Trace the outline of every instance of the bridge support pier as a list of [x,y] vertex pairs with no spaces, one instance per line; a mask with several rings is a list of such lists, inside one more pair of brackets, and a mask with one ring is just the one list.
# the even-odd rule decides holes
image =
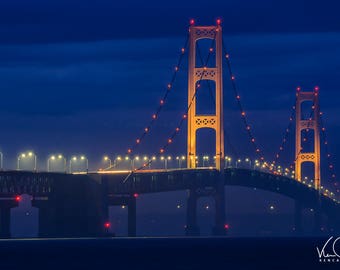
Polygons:
[[303,208],[301,203],[297,201],[295,201],[294,218],[294,222],[295,234],[300,235],[302,234],[302,212]]
[[227,228],[225,226],[225,199],[224,182],[224,178],[222,173],[218,180],[216,188],[215,201],[215,226],[213,229],[213,235],[218,236],[225,236],[227,231],[226,232]]
[[56,215],[55,211],[51,206],[51,209],[48,205],[44,205],[46,206],[39,207],[39,234],[38,232],[39,237],[44,238],[50,237],[57,236],[56,223]]
[[[109,216],[109,208],[108,204],[103,201],[102,202],[101,209],[100,228],[99,233],[100,231],[99,236],[108,236],[110,235],[109,231],[110,227]],[[106,224],[109,224],[109,226],[106,226]]]
[[320,208],[316,208],[314,211],[314,229],[313,227],[314,233],[315,235],[319,235],[321,232],[321,218],[322,220],[321,212]]
[[11,216],[10,214],[11,208],[18,206],[18,203],[15,201],[7,200],[9,201],[2,201],[0,204],[0,238],[11,238],[10,227]]
[[185,232],[187,236],[200,236],[200,231],[199,227],[197,223],[197,202],[199,197],[210,196],[214,198],[215,202],[215,224],[212,230],[212,234],[216,236],[226,236],[227,229],[225,226],[225,202],[224,179],[224,175],[221,173],[216,182],[214,187],[209,187],[205,189],[198,188],[194,188],[189,190],[189,194],[187,202],[187,214],[186,227]]
[[[53,206],[53,203],[49,201],[33,201],[31,206],[37,207],[39,210],[39,224],[38,237],[42,238],[53,237],[57,237],[57,227],[56,208],[54,204]],[[63,221],[67,223],[69,221]]]
[[12,208],[17,206],[17,202],[11,201],[2,201],[0,205],[0,238],[11,238],[10,227],[10,223],[11,217],[10,213],[11,209]]
[[199,228],[197,224],[197,201],[198,197],[196,191],[197,190],[191,189],[193,190],[189,190],[189,194],[187,202],[187,216],[185,232],[186,236],[199,236],[200,232]]
[[321,199],[320,197],[321,195],[319,191],[316,196],[316,202],[317,202],[314,208],[314,224],[313,231],[314,235],[319,235],[323,232],[321,231],[325,228],[321,228],[322,226],[322,216],[321,203]]
[[118,195],[110,196],[107,200],[107,205],[110,206],[117,206],[126,205],[128,208],[128,236],[131,237],[136,237],[137,233],[136,234],[137,228],[137,201],[136,203],[137,194],[116,194]]
[[0,238],[9,238],[11,237],[10,230],[10,208],[2,208],[0,211]]
[[131,237],[136,237],[137,221],[135,220],[137,219],[136,198],[135,196],[130,196],[128,204],[128,236]]

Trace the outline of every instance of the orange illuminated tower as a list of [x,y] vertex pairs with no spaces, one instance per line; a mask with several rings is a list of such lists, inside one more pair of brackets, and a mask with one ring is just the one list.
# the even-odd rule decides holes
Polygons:
[[[216,131],[216,168],[221,171],[224,167],[224,141],[223,118],[223,97],[222,74],[222,28],[219,23],[220,23],[219,19],[216,26],[194,26],[192,21],[189,31],[190,38],[189,43],[189,60],[188,83],[188,124],[187,157],[187,168],[196,168],[196,144],[197,130],[203,128],[210,128]],[[203,115],[196,114],[196,91],[201,91],[197,87],[198,82],[203,80],[209,80],[214,81],[216,86],[215,109],[215,114]],[[214,67],[199,66],[196,62],[196,44],[199,39],[210,39],[215,40],[215,55],[216,59]]]
[[[296,93],[296,150],[295,173],[295,179],[301,182],[302,176],[301,167],[302,163],[307,162],[312,162],[314,165],[314,186],[318,191],[320,188],[320,124],[319,117],[320,119],[319,98],[319,88],[315,87],[313,92],[302,92],[300,87],[298,87]],[[303,130],[314,130],[314,150],[311,152],[305,152],[302,147],[301,134]],[[313,101],[312,110],[313,113],[309,119],[302,119],[301,108],[301,104],[306,101]]]

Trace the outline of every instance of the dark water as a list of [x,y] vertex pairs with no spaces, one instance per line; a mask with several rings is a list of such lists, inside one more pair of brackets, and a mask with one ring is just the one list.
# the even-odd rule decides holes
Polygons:
[[[317,245],[321,248],[328,238],[109,238],[104,239],[62,239],[54,240],[50,239],[0,240],[0,270],[15,269],[89,269],[93,270],[106,269],[205,269],[296,269],[322,269],[326,263],[320,263],[316,249]],[[328,263],[328,266],[340,267],[340,263]]]

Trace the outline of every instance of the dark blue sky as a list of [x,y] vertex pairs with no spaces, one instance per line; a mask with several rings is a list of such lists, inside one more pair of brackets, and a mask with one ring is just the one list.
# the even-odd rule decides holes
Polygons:
[[[290,108],[294,101],[295,88],[298,84],[307,90],[319,84],[321,93],[321,107],[324,112],[329,135],[330,148],[335,154],[340,153],[340,146],[336,139],[340,129],[338,101],[340,82],[339,76],[340,64],[340,20],[338,15],[339,5],[334,1],[251,1],[173,1],[165,3],[161,1],[74,1],[13,0],[0,2],[0,84],[2,96],[0,109],[2,128],[0,140],[7,167],[14,167],[16,154],[27,149],[36,150],[43,168],[46,156],[53,152],[61,152],[68,156],[79,153],[87,154],[93,167],[98,163],[103,154],[124,153],[137,137],[150,118],[163,94],[177,60],[179,49],[183,46],[189,18],[195,18],[198,24],[212,24],[218,16],[223,20],[224,39],[229,50],[243,102],[258,141],[270,160],[279,145],[290,114]],[[137,152],[143,153],[156,152],[176,125],[186,106],[186,65],[185,63],[164,112],[150,137]],[[225,80],[226,129],[232,143],[242,156],[254,156],[243,130],[235,104],[229,82]],[[185,153],[185,131],[170,149],[170,153]],[[292,153],[287,153],[287,160],[293,158]]]

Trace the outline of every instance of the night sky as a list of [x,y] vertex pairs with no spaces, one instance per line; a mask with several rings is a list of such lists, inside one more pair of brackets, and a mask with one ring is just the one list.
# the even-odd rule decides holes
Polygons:
[[[339,168],[340,143],[337,139],[340,132],[339,110],[340,68],[340,18],[338,13],[340,6],[335,0],[313,1],[292,0],[278,1],[263,0],[225,1],[116,1],[62,0],[56,1],[34,0],[2,0],[0,4],[0,119],[1,123],[0,146],[3,153],[5,168],[14,170],[18,153],[33,149],[37,155],[40,170],[46,169],[46,157],[51,153],[62,153],[68,157],[75,154],[86,154],[89,159],[90,169],[97,169],[104,154],[115,155],[125,153],[148,123],[166,89],[186,36],[189,19],[194,18],[197,25],[209,25],[215,23],[216,18],[221,18],[226,46],[229,52],[240,95],[255,136],[267,159],[272,160],[281,142],[294,103],[296,86],[301,86],[305,90],[312,90],[315,85],[320,86],[320,103],[324,116],[330,150],[334,157],[335,168]],[[186,108],[187,96],[187,61],[185,60],[166,105],[153,130],[136,153],[151,154],[156,153],[176,126]],[[224,77],[225,126],[227,136],[226,153],[235,156],[255,158],[254,152],[247,137],[234,99],[230,82]],[[184,129],[169,149],[170,155],[186,154],[186,130]],[[294,134],[292,133],[283,157],[283,164],[289,164],[293,160]],[[203,131],[199,153],[211,154],[210,144],[203,144],[204,139],[212,135]],[[173,197],[166,195],[165,205],[176,204],[182,200],[183,194]],[[252,203],[250,199],[239,208],[247,212]],[[268,195],[269,200],[257,203],[263,205],[277,196]],[[328,176],[326,169],[322,174]]]

